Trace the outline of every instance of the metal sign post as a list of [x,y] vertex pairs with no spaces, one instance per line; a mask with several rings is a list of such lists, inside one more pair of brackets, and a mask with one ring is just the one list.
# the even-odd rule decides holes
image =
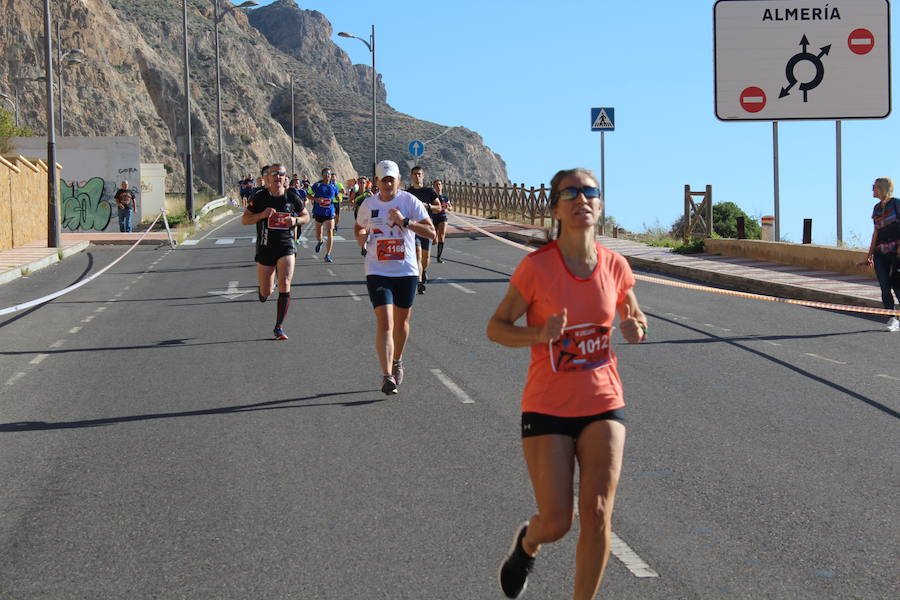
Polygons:
[[605,235],[606,213],[605,161],[605,131],[615,131],[615,109],[612,107],[591,108],[591,131],[598,131],[601,133],[600,140],[600,185],[602,202],[601,211],[600,231],[601,235]]

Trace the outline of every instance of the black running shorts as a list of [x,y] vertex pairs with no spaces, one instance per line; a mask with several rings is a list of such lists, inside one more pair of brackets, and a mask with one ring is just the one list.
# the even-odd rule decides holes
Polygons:
[[431,243],[432,245],[432,240],[428,238],[415,235],[415,245],[421,247],[423,251],[430,251]]
[[585,427],[596,421],[603,420],[613,420],[624,424],[624,418],[623,409],[614,409],[598,414],[579,417],[562,417],[533,412],[523,412],[521,421],[523,438],[549,434],[564,435],[577,439]]
[[255,262],[262,265],[272,267],[276,266],[279,259],[285,256],[295,255],[295,249],[293,245],[289,246],[285,246],[274,249],[262,248],[258,249],[255,258]]
[[418,280],[418,276],[410,276],[390,277],[378,275],[367,275],[366,279],[369,296],[374,308],[389,304],[405,309],[411,308],[415,297]]

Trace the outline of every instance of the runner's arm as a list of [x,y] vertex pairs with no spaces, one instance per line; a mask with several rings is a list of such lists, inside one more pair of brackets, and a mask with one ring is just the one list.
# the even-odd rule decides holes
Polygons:
[[528,307],[527,301],[513,285],[509,285],[506,295],[503,299],[488,323],[486,332],[489,339],[502,345],[510,347],[525,347],[548,342],[557,339],[561,334],[566,322],[566,311],[550,317],[543,327],[529,326],[522,326],[514,324],[526,313]]
[[616,307],[620,317],[620,328],[625,339],[629,343],[638,343],[646,337],[648,329],[648,321],[646,316],[640,308],[636,297],[632,288],[627,293],[622,302]]

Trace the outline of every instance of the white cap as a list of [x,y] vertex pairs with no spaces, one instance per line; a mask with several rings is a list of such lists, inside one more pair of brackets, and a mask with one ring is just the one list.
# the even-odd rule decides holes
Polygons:
[[376,177],[380,179],[387,177],[399,178],[400,174],[399,167],[395,162],[388,160],[384,160],[377,163],[375,169]]

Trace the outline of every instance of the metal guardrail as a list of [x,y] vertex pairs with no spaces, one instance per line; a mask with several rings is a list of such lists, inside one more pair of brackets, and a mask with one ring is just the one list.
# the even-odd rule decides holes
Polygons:
[[196,213],[194,218],[194,222],[198,222],[200,218],[201,218],[213,210],[229,204],[229,197],[220,197],[206,204]]

